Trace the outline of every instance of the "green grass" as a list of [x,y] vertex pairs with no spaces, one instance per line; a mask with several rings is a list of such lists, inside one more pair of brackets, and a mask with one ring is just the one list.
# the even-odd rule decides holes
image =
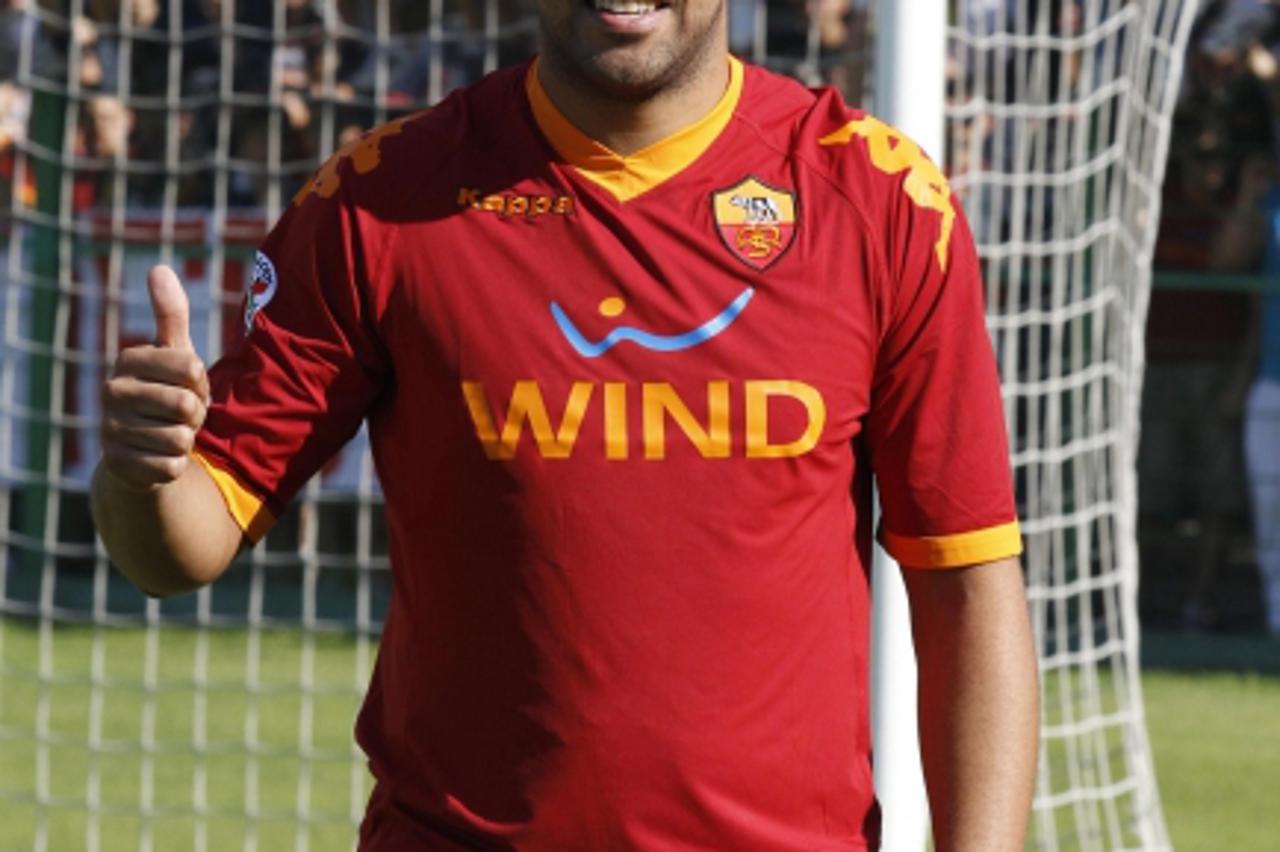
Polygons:
[[[207,850],[239,849],[248,833],[256,834],[257,849],[293,849],[299,832],[306,835],[309,850],[349,850],[353,844],[353,820],[361,811],[370,786],[360,758],[353,753],[352,728],[359,701],[356,642],[346,637],[318,637],[306,645],[299,631],[259,633],[255,644],[246,630],[210,631],[203,650],[195,630],[168,627],[156,631],[152,643],[142,629],[102,629],[99,685],[93,684],[95,631],[90,628],[37,629],[11,619],[0,624],[0,850],[31,850],[40,825],[45,826],[49,850],[83,849],[90,826],[87,802],[95,777],[102,816],[97,817],[103,851],[137,849],[145,833],[151,833],[155,850],[195,849],[197,832],[204,832]],[[194,681],[199,653],[206,654],[207,684],[201,688]],[[270,686],[250,696],[244,688],[256,666],[258,682]],[[137,814],[148,788],[154,817],[146,821]],[[144,754],[139,744],[146,728],[154,732],[153,754]],[[299,802],[299,772],[308,773],[311,787]],[[307,705],[302,686],[307,665],[314,694]],[[196,818],[197,788],[203,786],[205,818]],[[297,757],[310,726],[310,760]],[[302,807],[320,821],[309,825],[295,816]],[[36,807],[41,784],[53,807]],[[246,806],[256,806],[260,815],[255,821],[242,816]],[[96,703],[100,730],[90,729]],[[148,689],[148,670],[160,687]],[[198,722],[202,702],[206,720]]]
[[1257,850],[1277,848],[1276,827],[1279,823],[1277,794],[1280,790],[1280,678],[1251,674],[1164,672],[1149,672],[1144,678],[1148,724],[1166,822],[1175,848],[1183,852],[1202,850]]
[[[256,641],[244,630],[195,631],[168,626],[149,636],[141,629],[46,628],[43,632],[23,621],[0,619],[0,850],[28,850],[43,825],[49,850],[86,849],[86,833],[97,832],[104,852],[136,849],[146,833],[157,851],[194,849],[200,832],[208,850],[239,849],[251,833],[262,850],[291,849],[301,833],[311,850],[350,850],[369,783],[350,737],[359,699],[356,681],[361,652],[352,638],[319,636],[307,643],[297,631],[261,632]],[[1264,849],[1274,847],[1275,794],[1280,788],[1280,676],[1160,670],[1144,674],[1148,726],[1169,833],[1177,850]],[[1174,640],[1151,643],[1167,660],[1271,671],[1256,661],[1274,659],[1280,644]],[[1077,753],[1077,765],[1096,773],[1124,752],[1110,733],[1101,742],[1103,761]],[[1083,685],[1068,679],[1047,690],[1046,711],[1053,722],[1056,691],[1078,692]],[[1051,747],[1055,790],[1066,787],[1064,750]],[[1063,849],[1071,849],[1070,807],[1055,815]],[[155,749],[147,756],[138,745],[150,715]],[[244,688],[255,665],[264,690],[249,696]],[[1109,677],[1101,678],[1102,710],[1113,710]],[[96,781],[100,814],[93,825],[87,803]],[[137,816],[148,785],[154,813],[150,820]],[[202,688],[193,681],[201,653],[206,655],[206,683]],[[311,760],[297,757],[309,724]],[[197,817],[197,788],[203,776],[205,816]],[[299,772],[309,772],[310,786],[299,803]],[[321,821],[309,825],[297,816],[301,805]],[[246,805],[256,803],[260,816],[253,821],[243,816]],[[94,647],[100,648],[99,681],[94,685]],[[315,691],[308,707],[302,684],[309,681]],[[36,807],[42,789],[54,805]],[[90,729],[96,703],[99,730]],[[147,688],[149,671],[158,687]],[[204,724],[196,715],[204,702]]]

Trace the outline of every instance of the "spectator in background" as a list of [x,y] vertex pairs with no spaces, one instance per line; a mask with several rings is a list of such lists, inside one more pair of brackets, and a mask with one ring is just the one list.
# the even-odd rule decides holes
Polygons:
[[24,140],[30,104],[30,93],[20,88],[11,80],[0,80],[0,156],[10,155],[15,146]]
[[[15,176],[16,161],[15,152],[25,139],[26,129],[30,107],[30,93],[8,80],[0,80],[0,209],[7,210],[10,204],[11,187]],[[24,204],[31,205],[35,201],[33,189],[20,196]]]
[[[1264,268],[1273,288],[1260,296],[1261,310],[1255,311],[1254,340],[1257,344],[1257,369],[1245,408],[1245,444],[1246,468],[1249,480],[1257,560],[1264,590],[1268,630],[1273,637],[1280,637],[1280,186],[1274,182],[1266,199],[1264,228],[1266,237]],[[1273,43],[1268,50],[1255,44],[1250,52],[1250,67],[1267,85],[1273,118],[1280,115],[1280,64],[1276,55],[1277,46]]]
[[728,7],[730,48],[733,53],[795,76],[810,85],[831,85],[841,91],[852,104],[862,102],[866,43],[867,0],[792,0],[768,5],[762,44],[757,43],[757,6],[753,0],[730,0]]
[[[1257,314],[1259,325],[1255,338],[1259,344],[1258,368],[1245,407],[1245,435],[1246,467],[1249,480],[1257,563],[1263,586],[1268,630],[1273,637],[1280,637],[1280,288],[1261,295],[1262,308]],[[1280,280],[1280,189],[1273,188],[1268,197],[1266,211],[1266,232],[1267,236],[1265,270],[1274,287]]]
[[[1213,242],[1212,266],[1216,270],[1239,273],[1261,271],[1276,289],[1255,295],[1246,341],[1242,349],[1242,369],[1229,387],[1228,398],[1234,411],[1244,406],[1244,453],[1250,493],[1256,556],[1260,577],[1268,633],[1280,638],[1280,184],[1276,180],[1276,151],[1269,157],[1255,156],[1242,169],[1235,204]],[[1265,85],[1273,115],[1280,115],[1280,63],[1275,55],[1276,45],[1269,48],[1255,42],[1246,50],[1248,68]]]
[[[452,88],[478,79],[483,72],[483,46],[474,41],[454,37],[467,30],[483,30],[485,11],[472,4],[446,15],[440,23],[445,39],[439,46],[432,43],[429,5],[411,0],[391,0],[389,31],[395,35],[390,42],[378,44],[376,10],[367,4],[347,5],[348,22],[362,32],[358,47],[344,64],[341,77],[358,95],[371,100],[382,94],[391,109],[406,110],[425,105],[432,96],[442,95]],[[499,18],[504,6],[512,13],[530,13],[526,3],[504,3],[499,5]],[[440,63],[439,92],[431,92],[433,64],[438,58]]]
[[17,77],[23,33],[34,26],[35,19],[26,13],[29,0],[3,0],[0,4],[0,56],[0,80],[11,81]]
[[[234,22],[241,28],[235,41],[233,87],[241,97],[232,117],[230,156],[233,164],[228,201],[232,206],[266,207],[272,182],[279,182],[279,197],[286,199],[301,185],[319,157],[318,131],[309,98],[312,81],[320,66],[322,46],[322,19],[307,0],[286,0],[283,38],[275,37],[272,5],[236,3],[233,8]],[[205,0],[206,20],[222,21],[222,0]],[[270,136],[273,132],[280,134],[274,147]]]
[[867,47],[866,38],[867,0],[806,0],[806,10],[817,31],[819,45],[822,83],[838,88],[855,104],[862,101]]
[[[949,99],[962,101],[978,93],[1001,104],[1041,105],[1071,102],[1080,85],[1081,58],[1079,50],[1065,46],[1062,40],[1080,33],[1084,12],[1079,0],[960,0],[958,21],[964,33],[958,53],[948,60]],[[954,172],[982,166],[1002,172],[1036,174],[1060,171],[1064,166],[1063,140],[1073,138],[1069,124],[1077,119],[1072,110],[1055,109],[1042,119],[1006,110],[985,111],[982,118],[963,127],[951,140]],[[967,203],[974,234],[980,243],[998,243],[1016,239],[1044,240],[1053,228],[1058,189],[1051,181],[1035,188],[1036,203],[1015,205],[1014,194],[1026,192],[1019,188],[990,189]],[[1063,47],[1041,51],[993,50],[989,41],[979,47],[972,46],[1003,33],[1050,39]],[[1021,221],[1013,221],[1012,212],[1019,208],[1025,211]],[[1106,14],[1105,1],[1097,14]]]
[[[10,188],[14,177],[16,148],[24,142],[30,107],[30,92],[18,86],[16,80],[21,49],[24,33],[30,31],[34,24],[34,19],[26,13],[26,0],[3,0],[3,10],[0,14],[0,209],[8,209],[10,201]],[[30,204],[35,198],[28,196],[23,199]]]
[[[1240,343],[1249,329],[1249,299],[1244,293],[1202,289],[1154,291],[1148,321],[1148,360],[1144,390],[1143,436],[1140,451],[1140,511],[1160,529],[1174,528],[1195,544],[1181,617],[1185,629],[1218,627],[1219,617],[1214,606],[1215,572],[1225,559],[1227,520],[1247,512],[1239,418],[1248,361]],[[1190,50],[1191,68],[1175,118],[1174,141],[1164,188],[1164,209],[1156,250],[1156,267],[1210,273],[1242,268],[1239,260],[1227,263],[1222,240],[1232,237],[1234,211],[1255,207],[1266,188],[1273,137],[1266,90],[1246,62],[1251,44],[1275,23],[1275,12],[1252,3],[1212,3],[1196,25]]]
[[120,32],[120,4],[126,0],[88,0],[86,13],[73,20],[73,31],[79,34],[82,52],[81,84],[86,88],[121,94],[124,54],[122,43],[127,36],[129,43],[128,90],[132,93],[158,95],[165,94],[168,64],[168,53],[161,22],[162,10],[160,0],[128,0],[127,35]]
[[[285,146],[291,153],[290,159],[317,159],[320,147],[315,137],[314,118],[309,99],[314,79],[320,76],[323,46],[322,19],[308,0],[286,0],[285,38],[273,45],[271,71],[280,90],[280,106],[286,119]],[[305,179],[305,175],[297,175],[290,181],[296,185],[285,188],[285,195],[292,195]]]

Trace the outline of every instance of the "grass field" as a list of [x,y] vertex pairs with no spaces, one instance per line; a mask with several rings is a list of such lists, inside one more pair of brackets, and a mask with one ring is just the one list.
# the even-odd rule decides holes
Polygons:
[[1148,723],[1166,821],[1176,850],[1262,850],[1279,848],[1277,798],[1280,789],[1280,679],[1253,674],[1153,672],[1144,677]]
[[1147,637],[1145,662],[1162,666],[1143,675],[1148,727],[1153,748],[1164,813],[1175,848],[1183,852],[1280,849],[1278,802],[1280,790],[1280,640],[1226,637],[1165,635]]
[[[356,684],[370,653],[348,637],[318,637],[308,643],[296,632],[215,631],[204,635],[174,626],[155,631],[78,628],[38,631],[24,622],[0,620],[0,851],[32,849],[40,825],[53,852],[88,848],[87,834],[99,835],[102,850],[242,849],[248,835],[257,849],[348,850],[369,784],[351,744],[351,728],[359,700]],[[1144,680],[1149,725],[1166,817],[1178,850],[1256,850],[1275,848],[1275,796],[1280,787],[1280,676],[1258,674],[1186,672],[1165,669],[1146,672]],[[1245,660],[1268,660],[1280,652],[1280,643],[1249,643]],[[1172,659],[1195,660],[1203,642],[1183,649],[1164,643]],[[141,803],[149,803],[150,819],[137,816]],[[305,812],[320,822],[309,825],[298,817]],[[97,802],[98,817],[89,817],[89,801]],[[247,808],[259,814],[253,821],[242,816]],[[246,683],[268,684],[246,693]],[[38,797],[56,804],[38,809]]]
[[[369,642],[363,652],[350,637],[317,637],[307,643],[299,632],[216,631],[204,634],[174,626],[148,633],[137,629],[101,630],[97,644],[91,627],[39,631],[13,620],[0,623],[0,850],[29,850],[42,823],[50,852],[87,848],[86,833],[99,834],[103,850],[222,850],[241,849],[248,834],[260,850],[295,849],[301,839],[309,850],[348,850],[370,786],[352,740],[352,725],[359,702],[358,678],[368,670]],[[89,823],[87,801],[99,802],[98,827]],[[144,802],[154,817],[146,821],[137,815]],[[36,808],[37,794],[57,806]],[[303,812],[319,822],[309,825],[297,817]],[[246,810],[258,813],[258,819],[245,819]],[[194,679],[203,668],[204,684]]]

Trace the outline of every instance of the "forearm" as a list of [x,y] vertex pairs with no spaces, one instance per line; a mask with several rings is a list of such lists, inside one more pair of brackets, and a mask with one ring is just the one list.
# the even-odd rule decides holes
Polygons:
[[92,484],[91,505],[97,529],[114,563],[136,586],[149,595],[162,597],[196,589],[218,578],[234,558],[242,542],[242,533],[229,513],[216,486],[200,465],[191,461],[174,481],[151,489],[135,489],[113,476],[103,463],[98,466]]
[[1020,573],[1016,559],[949,572],[906,571],[919,669],[919,689],[921,749],[932,814],[935,848],[941,852],[956,850],[1020,850],[1023,846],[1032,795],[1038,738],[1038,709],[1036,660]]

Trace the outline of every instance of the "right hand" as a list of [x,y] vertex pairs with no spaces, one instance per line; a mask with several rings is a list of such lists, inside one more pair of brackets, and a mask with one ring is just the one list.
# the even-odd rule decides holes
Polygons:
[[104,385],[101,436],[104,468],[126,487],[147,492],[179,478],[188,466],[197,431],[204,422],[209,401],[209,384],[204,364],[195,351],[190,338],[188,301],[177,275],[167,266],[154,266],[147,279],[156,330],[155,344],[130,347],[120,353],[111,375]]

